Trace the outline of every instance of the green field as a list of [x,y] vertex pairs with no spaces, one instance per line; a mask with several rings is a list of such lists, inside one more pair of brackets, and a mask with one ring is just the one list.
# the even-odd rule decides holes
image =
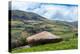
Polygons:
[[[29,35],[33,35],[31,34],[32,32],[31,31],[32,31],[32,28],[34,29],[33,31],[38,31],[43,28],[44,30],[46,30],[50,32],[53,34],[60,36],[63,38],[63,41],[60,42],[59,43],[48,43],[48,44],[44,44],[44,45],[38,45],[38,46],[34,46],[29,48],[13,48],[12,51],[14,53],[14,52],[35,52],[35,51],[54,51],[55,50],[77,49],[78,46],[78,43],[77,44],[78,40],[77,40],[77,35],[75,35],[75,32],[71,31],[69,27],[63,25],[63,26],[55,24],[54,25],[50,23],[44,23],[40,25],[40,24],[36,24],[36,27],[34,23],[31,23],[31,24],[24,24],[21,22],[16,21],[15,25],[14,25],[15,27],[12,27],[11,31],[12,31],[12,38],[14,42],[13,42],[13,45],[15,43],[16,45],[13,46],[16,46],[17,44],[22,45],[23,44],[23,47],[25,45],[26,42],[25,41],[23,43],[22,36],[24,36],[24,35],[22,35],[22,32],[25,34],[26,37],[28,36],[24,33],[24,31],[28,32],[27,34],[29,34]],[[19,43],[18,42],[16,43],[16,41],[14,41],[14,40],[17,40],[21,42]],[[19,23],[19,25],[21,25],[20,27],[17,27]],[[13,25],[15,21],[13,21]],[[47,26],[46,28],[45,26]],[[22,25],[24,25],[22,26]]]
[[17,48],[16,50],[16,48],[12,50],[13,53],[22,52],[30,52],[43,51],[47,51],[60,50],[73,49],[77,49],[78,42],[76,41],[78,41],[77,38],[73,38],[75,39],[71,39],[67,41],[63,41],[58,43],[53,43],[47,44],[36,46],[29,48],[25,48],[19,49]]

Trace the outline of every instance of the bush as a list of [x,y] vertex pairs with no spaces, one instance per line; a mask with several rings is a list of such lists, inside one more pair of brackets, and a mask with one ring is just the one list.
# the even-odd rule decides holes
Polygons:
[[11,42],[11,48],[14,48],[19,47],[25,45],[27,45],[28,44],[26,40],[26,38],[20,37],[19,39],[13,40]]
[[11,48],[15,48],[20,46],[20,44],[19,40],[12,40],[11,43]]
[[[27,45],[27,42],[26,39],[28,37],[26,32],[24,33],[23,31],[19,33],[19,32],[16,32],[16,33],[12,34],[12,36],[11,39],[13,39],[11,40],[11,48],[21,47],[20,46]],[[26,34],[25,34],[26,33]],[[24,35],[23,35],[24,34]]]
[[26,45],[28,44],[26,40],[26,37],[20,37],[19,42],[20,40],[20,44],[21,46]]

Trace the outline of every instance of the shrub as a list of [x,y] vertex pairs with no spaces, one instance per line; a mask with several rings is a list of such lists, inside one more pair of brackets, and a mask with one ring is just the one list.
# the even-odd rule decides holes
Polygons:
[[[15,48],[20,46],[27,45],[26,37],[27,38],[28,37],[26,31],[25,34],[22,30],[22,32],[17,32],[13,34],[12,33],[11,40],[12,38],[11,43],[11,48]],[[24,34],[24,35],[23,36],[23,34]]]

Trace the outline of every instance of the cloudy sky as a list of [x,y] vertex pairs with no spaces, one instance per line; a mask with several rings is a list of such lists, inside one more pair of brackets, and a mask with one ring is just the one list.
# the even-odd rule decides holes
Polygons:
[[71,4],[61,4],[47,3],[42,3],[28,2],[12,2],[12,9],[15,10],[21,10],[29,12],[33,12],[38,14],[42,16],[51,20],[56,20],[67,21],[72,22],[73,21],[77,21],[77,13],[78,9],[77,11],[77,5]]

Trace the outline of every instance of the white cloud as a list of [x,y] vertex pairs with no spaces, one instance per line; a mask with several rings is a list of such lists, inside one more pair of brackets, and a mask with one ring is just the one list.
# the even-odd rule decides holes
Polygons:
[[35,8],[39,7],[40,3],[26,2],[28,3],[24,2],[18,1],[20,2],[16,1],[16,2],[12,2],[12,9],[13,9],[17,10],[15,9],[23,10],[23,11],[37,9]]
[[[77,20],[77,7],[76,6],[66,5],[61,5],[49,4],[45,3],[47,4],[42,3],[38,3],[28,2],[29,3],[23,2],[13,2],[12,5],[12,9],[17,9],[26,11],[30,12],[34,12],[46,18],[51,19],[55,19],[69,21],[73,21]],[[56,16],[56,14],[57,14],[57,15]]]

